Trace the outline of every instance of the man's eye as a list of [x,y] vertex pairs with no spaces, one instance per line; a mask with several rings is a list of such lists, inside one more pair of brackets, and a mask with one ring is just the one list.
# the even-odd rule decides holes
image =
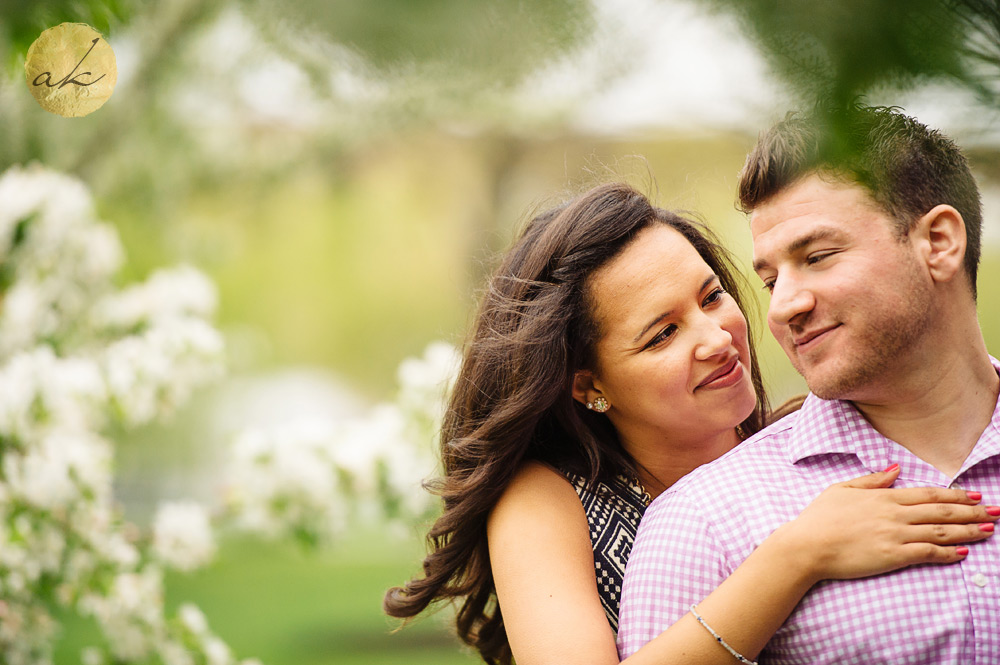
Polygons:
[[813,265],[835,254],[835,252],[829,251],[827,252],[823,252],[812,254],[807,257],[806,262],[809,265]]
[[776,280],[772,279],[763,280],[763,288],[769,292],[769,293],[773,292]]

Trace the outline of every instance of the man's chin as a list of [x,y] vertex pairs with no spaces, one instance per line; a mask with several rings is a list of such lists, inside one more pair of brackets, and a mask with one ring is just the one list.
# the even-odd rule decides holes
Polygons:
[[866,388],[870,386],[873,378],[864,372],[850,371],[854,368],[839,368],[841,371],[819,371],[814,368],[811,372],[807,367],[806,371],[800,371],[810,391],[819,398],[826,400],[855,400],[869,392]]
[[836,400],[849,399],[846,395],[845,391],[839,390],[834,387],[825,384],[811,383],[807,380],[807,384],[811,393],[820,398],[826,400]]
[[797,358],[793,365],[798,373],[804,378],[809,389],[816,396],[826,400],[842,399],[842,382],[841,372],[831,371],[836,368],[822,367],[815,363],[804,362],[801,358]]

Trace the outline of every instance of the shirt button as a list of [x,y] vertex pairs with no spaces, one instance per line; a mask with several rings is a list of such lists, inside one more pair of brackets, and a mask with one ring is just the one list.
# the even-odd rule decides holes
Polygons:
[[949,486],[950,489],[961,489],[961,485],[956,481],[953,481]]
[[985,587],[988,581],[985,575],[981,573],[976,573],[971,577],[971,581],[978,587]]

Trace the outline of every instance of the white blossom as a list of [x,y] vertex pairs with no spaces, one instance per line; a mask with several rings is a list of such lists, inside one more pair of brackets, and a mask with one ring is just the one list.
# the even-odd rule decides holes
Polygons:
[[215,551],[215,545],[208,514],[202,506],[192,501],[166,503],[160,506],[153,523],[153,551],[160,560],[168,565],[183,571],[189,571],[201,566],[211,559]]
[[268,535],[303,534],[317,542],[330,541],[344,529],[349,519],[380,517],[384,520],[408,522],[421,521],[438,508],[438,500],[423,489],[423,482],[436,473],[436,445],[446,394],[459,364],[456,351],[444,343],[430,345],[422,358],[404,360],[399,369],[400,390],[396,402],[377,405],[343,422],[299,421],[266,430],[252,429],[242,432],[234,441],[230,474],[231,503],[243,527]]
[[141,571],[122,573],[115,576],[107,595],[91,593],[81,601],[81,610],[95,618],[108,638],[114,657],[126,661],[142,661],[154,650],[156,639],[163,629],[162,600],[162,573],[152,566]]
[[192,653],[182,644],[174,642],[165,642],[160,645],[159,650],[160,657],[165,665],[195,665],[195,659]]
[[111,278],[123,262],[121,246],[114,228],[96,219],[90,197],[82,183],[72,178],[37,167],[25,169],[14,167],[0,176],[0,258],[12,283],[6,290],[3,306],[0,310],[0,356],[8,355],[46,341],[65,343],[76,335],[78,325],[96,298],[111,288]]
[[178,617],[184,626],[196,636],[202,636],[208,633],[208,626],[207,621],[202,611],[196,606],[189,603],[185,603],[178,608]]
[[58,358],[50,347],[42,346],[15,355],[4,365],[0,366],[0,435],[30,439],[53,429],[96,430],[103,422],[107,399],[105,385],[97,365],[92,359],[83,357]]
[[205,640],[204,647],[204,652],[206,657],[207,665],[228,665],[233,662],[232,655],[228,646],[220,639],[213,636]]
[[436,423],[441,419],[446,395],[450,390],[456,376],[460,362],[460,357],[455,347],[443,342],[434,342],[426,348],[422,357],[405,359],[400,365],[397,372],[400,393],[398,401],[401,408],[426,414]]
[[136,424],[147,422],[164,413],[170,413],[180,404],[186,401],[195,388],[220,376],[223,370],[224,343],[221,334],[201,319],[190,317],[163,320],[144,332],[123,338],[109,345],[104,352],[103,363],[109,393],[119,408],[121,416],[127,423]]
[[79,218],[92,216],[93,206],[90,196],[83,184],[73,178],[34,165],[27,168],[13,166],[0,177],[0,199],[4,204],[0,209],[0,257],[5,256],[10,250],[16,225],[33,215],[46,214],[56,217]]
[[28,281],[23,281],[13,285],[4,295],[3,309],[0,315],[0,348],[5,354],[31,346],[39,334],[55,329],[58,324],[58,317],[51,309],[41,285]]
[[189,398],[196,388],[220,375],[223,369],[223,338],[207,319],[215,309],[215,288],[191,266],[154,273],[145,283],[119,291],[112,280],[123,259],[119,238],[111,226],[97,219],[87,190],[79,181],[38,167],[14,168],[0,175],[0,535],[0,660],[7,665],[47,665],[51,660],[57,625],[47,601],[95,618],[103,633],[108,649],[84,649],[80,659],[87,665],[147,662],[156,655],[167,665],[186,665],[232,658],[227,648],[206,629],[193,647],[182,640],[182,624],[164,619],[162,572],[156,561],[189,569],[207,560],[214,548],[207,516],[201,509],[186,503],[163,507],[151,543],[122,518],[112,496],[113,447],[107,437],[110,423],[137,424],[164,416]]
[[252,430],[243,432],[234,443],[230,481],[232,498],[240,507],[239,520],[244,527],[272,537],[290,532],[322,538],[326,538],[340,532],[345,524],[345,500],[336,470],[331,461],[331,453],[336,437],[336,430],[323,421],[303,420],[270,431]]
[[35,507],[48,510],[66,509],[86,492],[103,492],[110,483],[110,450],[104,440],[86,432],[57,431],[47,435],[22,454],[8,454],[3,457],[2,470],[12,497],[20,499]]
[[94,647],[87,647],[82,650],[81,655],[81,661],[82,665],[103,665],[105,661],[103,653],[98,649]]
[[199,271],[188,265],[155,271],[146,282],[107,296],[95,306],[95,325],[121,329],[131,329],[143,324],[147,325],[175,318],[212,316],[216,308],[217,296],[214,285]]

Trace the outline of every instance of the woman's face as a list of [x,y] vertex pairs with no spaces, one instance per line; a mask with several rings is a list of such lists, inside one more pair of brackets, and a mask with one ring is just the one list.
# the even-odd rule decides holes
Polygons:
[[751,382],[746,321],[733,298],[723,290],[717,276],[680,232],[659,223],[642,231],[624,251],[590,278],[589,293],[600,334],[596,347],[596,367],[591,374],[593,395],[602,394],[612,405],[607,414],[632,455],[645,447],[670,448],[707,457],[699,464],[722,453],[734,444],[733,429],[753,412],[757,399]]

